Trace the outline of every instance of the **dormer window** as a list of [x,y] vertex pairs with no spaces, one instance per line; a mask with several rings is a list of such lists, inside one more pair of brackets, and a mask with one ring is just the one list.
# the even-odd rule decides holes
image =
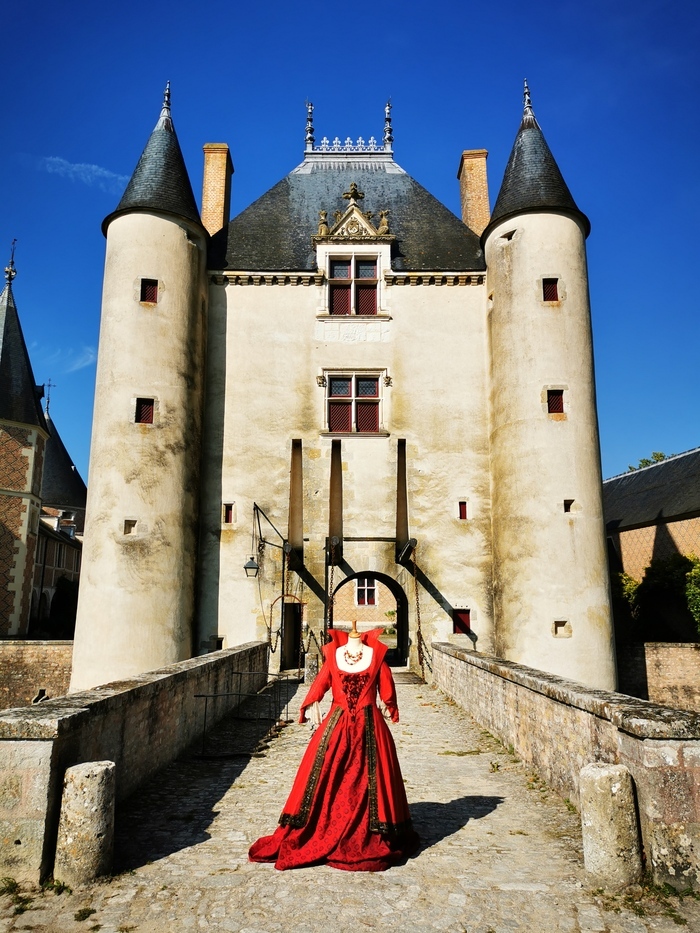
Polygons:
[[359,316],[377,316],[377,257],[353,257],[345,259],[331,259],[329,271],[329,314],[335,316],[348,316],[353,314]]

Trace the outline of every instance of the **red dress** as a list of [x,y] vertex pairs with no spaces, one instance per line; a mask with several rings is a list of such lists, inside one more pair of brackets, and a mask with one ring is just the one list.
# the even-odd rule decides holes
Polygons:
[[378,639],[381,628],[362,635],[362,642],[373,647],[373,658],[368,670],[357,673],[340,672],[336,662],[336,649],[347,643],[348,633],[331,630],[332,642],[323,648],[324,662],[302,705],[299,722],[304,722],[306,708],[323,697],[331,687],[333,701],[327,716],[313,735],[304,755],[275,833],[260,839],[249,849],[250,861],[273,862],[279,870],[324,863],[349,871],[381,871],[403,860],[418,848],[419,839],[412,827],[408,805],[393,738],[376,703],[377,688],[394,722],[399,719],[394,682],[389,668],[384,659],[387,649]]

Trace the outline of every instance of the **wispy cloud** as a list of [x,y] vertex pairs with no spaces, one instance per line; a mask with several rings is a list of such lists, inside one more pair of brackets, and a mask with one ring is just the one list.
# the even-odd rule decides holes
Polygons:
[[97,355],[96,348],[92,347],[83,347],[82,349],[69,364],[66,370],[69,373],[91,366],[95,362]]
[[71,163],[59,157],[51,156],[38,159],[37,164],[40,170],[67,178],[75,182],[79,182],[91,187],[96,187],[107,193],[114,194],[121,194],[129,180],[128,176],[120,175],[97,165],[86,163]]
[[35,343],[30,348],[33,369],[37,375],[41,373],[53,374],[60,373],[73,373],[90,366],[95,362],[97,355],[96,347],[90,346],[84,346],[79,349],[70,348],[66,349],[58,348],[49,349]]

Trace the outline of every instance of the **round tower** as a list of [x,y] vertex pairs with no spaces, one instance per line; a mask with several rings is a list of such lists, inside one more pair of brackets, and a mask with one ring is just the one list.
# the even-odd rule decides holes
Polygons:
[[102,224],[107,242],[90,462],[86,529],[73,659],[71,692],[158,668],[192,656],[203,387],[206,296],[206,239],[171,117],[169,84],[161,114],[117,209]]
[[490,223],[482,236],[486,260],[491,366],[490,419],[495,611],[497,652],[502,657],[601,689],[616,689],[616,674],[602,503],[601,476],[585,241],[591,226],[574,201],[535,119],[526,83],[524,113]]

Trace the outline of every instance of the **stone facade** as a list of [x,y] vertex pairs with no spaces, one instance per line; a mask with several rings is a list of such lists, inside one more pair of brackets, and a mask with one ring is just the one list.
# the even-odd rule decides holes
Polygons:
[[640,645],[618,645],[618,673],[620,690],[627,694],[678,709],[700,712],[700,643],[673,643],[653,642]]
[[69,641],[11,640],[3,640],[0,649],[0,709],[29,706],[43,689],[45,698],[63,697],[68,692],[71,670],[73,642]]
[[611,692],[590,689],[576,683],[520,665],[481,656],[451,645],[433,645],[435,683],[479,722],[537,770],[561,795],[578,803],[580,771],[586,765],[595,761],[624,765],[629,769],[635,786],[647,867],[657,884],[667,882],[681,888],[700,885],[700,715],[667,708]]
[[43,456],[46,433],[40,429],[0,422],[0,637],[26,634],[29,623],[33,575],[41,500],[40,496]]

